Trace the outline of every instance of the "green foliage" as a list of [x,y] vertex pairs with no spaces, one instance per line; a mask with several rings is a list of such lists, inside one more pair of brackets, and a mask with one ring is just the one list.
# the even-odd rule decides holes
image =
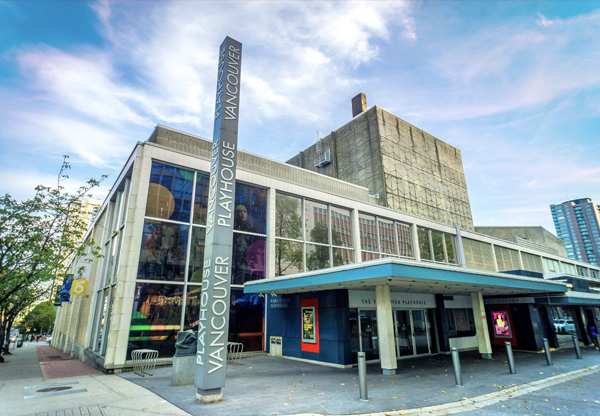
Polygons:
[[53,328],[56,316],[56,312],[51,301],[47,301],[39,304],[29,313],[25,319],[25,326],[33,330],[34,328],[39,332],[45,333],[47,332],[51,332]]
[[54,280],[64,278],[70,260],[86,253],[99,256],[99,249],[91,239],[81,242],[86,226],[81,210],[84,200],[90,197],[89,192],[100,184],[107,176],[102,176],[101,180],[91,179],[73,194],[66,192],[62,184],[69,176],[65,173],[71,168],[66,155],[59,173],[57,187],[36,186],[34,198],[18,201],[9,194],[0,197],[0,313],[3,317],[0,338],[0,346],[3,341],[2,333],[6,332],[8,323],[12,324],[16,316],[41,296],[48,296]]
[[[282,194],[276,194],[276,230],[277,236],[301,240],[302,234],[302,219],[299,213],[300,199]],[[302,244],[297,242],[277,239],[275,248],[276,254],[275,271],[277,276],[288,274],[291,267],[296,270],[302,271],[303,263]]]

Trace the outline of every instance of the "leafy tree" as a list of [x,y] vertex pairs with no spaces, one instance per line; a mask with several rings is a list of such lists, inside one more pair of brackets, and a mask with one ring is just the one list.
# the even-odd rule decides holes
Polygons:
[[[311,241],[323,244],[327,244],[327,246],[314,246],[315,250],[307,255],[307,270],[317,270],[330,267],[329,258],[329,239],[328,235],[329,231],[327,223],[321,222],[315,222],[314,226],[310,232]],[[342,240],[338,231],[332,230],[332,236],[333,244],[338,246],[342,245]],[[334,250],[334,265],[343,264],[343,260],[341,254],[337,251]]]
[[[299,208],[300,200],[294,197],[281,194],[276,194],[276,236],[285,237],[300,240],[302,231],[302,220],[299,214]],[[301,243],[286,240],[276,239],[276,276],[285,275],[287,271],[291,268],[301,271],[303,266],[302,245]]]
[[53,328],[56,316],[56,312],[53,306],[53,301],[46,301],[38,304],[27,316],[25,320],[27,327],[32,328],[38,329],[41,333],[51,332]]
[[68,156],[64,156],[56,187],[36,186],[34,198],[18,201],[9,194],[0,197],[0,310],[5,318],[0,321],[0,345],[8,345],[5,335],[9,331],[15,316],[26,308],[30,306],[34,290],[39,294],[46,287],[53,288],[55,280],[64,278],[70,260],[87,252],[99,256],[99,249],[91,239],[81,242],[81,238],[86,228],[85,219],[81,212],[81,207],[85,199],[90,197],[89,193],[105,179],[105,174],[100,180],[91,179],[73,194],[67,193],[62,185],[68,177],[67,172],[71,167],[68,161]]

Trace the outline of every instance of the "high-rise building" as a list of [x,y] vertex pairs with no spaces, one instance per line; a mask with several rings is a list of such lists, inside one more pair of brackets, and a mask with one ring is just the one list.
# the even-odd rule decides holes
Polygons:
[[598,205],[592,202],[590,198],[583,198],[568,201],[558,204],[552,204],[550,207],[557,234],[564,242],[568,257],[574,259],[592,264],[598,265],[600,258],[600,211]]
[[377,204],[410,214],[423,217],[446,224],[457,225],[464,229],[474,230],[473,222],[460,150],[377,106],[367,109],[364,94],[360,94],[352,100],[353,118],[350,122],[326,136],[317,138],[317,142],[290,159],[287,163],[325,175],[368,188],[371,195],[375,196]]

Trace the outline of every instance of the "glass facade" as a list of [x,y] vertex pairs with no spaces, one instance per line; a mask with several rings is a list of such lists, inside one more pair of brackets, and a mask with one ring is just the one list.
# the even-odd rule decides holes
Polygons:
[[351,215],[349,209],[277,192],[276,196],[275,221],[276,240],[275,245],[275,276],[281,276],[306,271],[312,271],[330,267],[353,263],[354,257]]
[[[128,359],[133,349],[149,348],[158,350],[161,357],[171,357],[175,351],[174,346],[178,331],[198,328],[205,239],[209,177],[207,173],[188,170],[154,161],[151,170],[139,257],[128,347]],[[410,224],[364,212],[353,211],[344,207],[276,191],[274,211],[275,240],[274,275],[279,276],[349,264],[355,261],[355,231],[359,234],[362,261],[390,257],[414,258],[412,230]],[[233,216],[232,289],[229,341],[244,343],[245,351],[262,350],[264,343],[264,302],[262,297],[243,293],[242,285],[246,282],[265,278],[267,274],[267,189],[237,181]],[[102,218],[105,229],[114,231],[105,233],[102,266],[102,282],[98,288],[91,344],[95,352],[103,355],[106,350],[105,342],[114,303],[115,275],[118,265],[129,187],[129,182],[117,195]],[[463,237],[467,267],[479,270],[495,271],[494,254],[499,271],[524,269],[538,272],[555,273],[562,271],[576,275],[598,277],[597,271],[499,246]],[[422,261],[456,265],[457,257],[454,235],[430,228],[418,226],[416,235]],[[454,310],[447,317],[452,337],[473,333],[471,312],[467,310]],[[353,227],[353,215],[358,215],[358,230]]]
[[401,257],[414,258],[412,247],[412,242],[410,226],[407,224],[381,217],[376,216],[360,212],[359,217],[360,237],[362,257],[362,261],[364,261],[387,257]]
[[[151,170],[137,273],[137,280],[128,346],[128,358],[132,350],[146,348],[159,350],[159,357],[171,357],[175,351],[175,343],[178,331],[190,329],[197,330],[205,241],[209,175],[202,172],[196,172],[153,161]],[[246,351],[262,350],[263,335],[264,303],[260,300],[254,300],[251,309],[243,302],[244,296],[237,287],[247,281],[264,278],[266,274],[266,228],[267,194],[266,189],[237,182],[235,196],[232,280],[232,315],[239,314],[245,316],[243,322],[236,318],[230,325],[229,341],[238,341],[243,337]],[[247,321],[253,322],[249,331]]]
[[422,260],[426,260],[450,264],[457,264],[454,243],[454,236],[436,230],[428,229],[421,227],[417,227],[417,232],[419,243],[420,254]]

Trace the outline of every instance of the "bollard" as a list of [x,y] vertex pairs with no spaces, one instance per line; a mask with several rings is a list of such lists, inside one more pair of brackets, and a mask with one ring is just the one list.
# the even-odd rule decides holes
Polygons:
[[596,341],[596,345],[594,346],[598,347],[600,353],[600,335],[596,335],[595,338]]
[[455,376],[455,384],[462,387],[463,385],[462,377],[461,372],[461,367],[458,349],[456,347],[452,347],[451,352],[454,370]]
[[545,352],[546,357],[547,365],[552,366],[553,364],[550,349],[548,339],[544,338],[543,340]]
[[511,374],[516,374],[514,359],[513,355],[512,346],[510,342],[505,342],[505,346],[506,346],[508,360],[509,370]]
[[358,352],[358,362],[359,384],[359,395],[360,393],[359,399],[362,401],[368,401],[367,389],[366,374],[366,360],[364,352]]
[[578,342],[577,336],[573,335],[572,337],[576,355],[577,359],[582,359],[582,355],[581,350],[579,344],[579,340]]

